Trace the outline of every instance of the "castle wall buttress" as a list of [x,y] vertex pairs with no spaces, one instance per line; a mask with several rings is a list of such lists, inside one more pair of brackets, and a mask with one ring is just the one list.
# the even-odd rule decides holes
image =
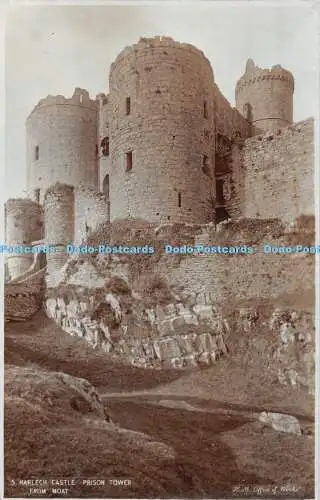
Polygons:
[[75,233],[74,240],[75,244],[81,244],[98,228],[100,224],[103,224],[109,221],[109,207],[106,202],[104,194],[93,189],[82,186],[79,186],[75,191]]

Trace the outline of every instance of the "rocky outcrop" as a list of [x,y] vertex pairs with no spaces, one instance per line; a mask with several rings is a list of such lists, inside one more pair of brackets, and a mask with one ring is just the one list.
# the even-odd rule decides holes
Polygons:
[[75,411],[75,412],[110,421],[109,417],[106,414],[104,406],[96,389],[85,379],[77,378],[62,372],[56,372],[44,371],[37,367],[18,367],[9,365],[6,369],[5,384],[5,394],[12,406],[13,403],[18,404],[20,400],[26,404],[32,404],[33,408],[37,408],[51,412],[63,408],[64,413]]
[[283,311],[276,309],[273,313],[270,322],[270,329],[276,332],[278,339],[278,346],[274,353],[274,358],[278,365],[278,377],[280,382],[286,385],[299,386],[306,387],[311,394],[315,394],[315,330],[313,318],[310,314],[293,311]]
[[70,334],[85,338],[88,343],[94,348],[101,348],[107,353],[123,355],[132,365],[144,367],[172,367],[176,368],[193,367],[199,365],[209,365],[219,359],[221,355],[228,354],[224,339],[225,326],[217,310],[211,303],[212,298],[203,294],[191,297],[185,302],[177,302],[164,305],[158,305],[154,308],[146,307],[140,297],[134,293],[123,295],[114,293],[106,287],[103,291],[99,290],[90,290],[86,300],[83,291],[74,289],[74,297],[70,301],[62,296],[51,297],[46,300],[46,307],[47,315],[52,319],[65,331]]
[[[280,245],[311,244],[314,237],[313,220],[308,218],[286,226],[278,220],[242,219],[217,225],[193,226],[166,225],[157,227],[131,227],[131,223],[110,224],[86,242],[91,245],[106,242],[118,245],[124,241],[135,245],[145,241],[157,250],[153,255],[97,254],[84,253],[71,255],[61,269],[60,280],[55,287],[48,287],[45,305],[46,313],[67,333],[82,337],[94,348],[99,348],[113,356],[117,356],[138,367],[180,368],[211,364],[230,351],[233,358],[238,358],[243,365],[265,373],[278,382],[306,388],[310,393],[314,393],[314,323],[312,313],[308,313],[314,302],[311,276],[314,264],[312,255],[277,255],[265,256],[261,249],[252,255],[165,255],[161,249],[166,242],[177,245],[204,241],[211,245],[241,245],[260,246],[270,239]],[[293,297],[290,307],[276,308],[286,296]],[[301,302],[301,289],[305,291],[308,303]]]
[[270,303],[257,307],[240,307],[238,312],[233,314],[232,327],[232,333],[228,341],[233,348],[233,353],[243,363],[251,367],[259,367],[259,370],[272,375],[281,384],[305,389],[311,394],[315,394],[315,326],[313,313],[288,307],[274,308]]
[[299,422],[294,416],[284,414],[268,412],[262,412],[259,417],[259,421],[265,424],[269,425],[275,430],[281,432],[292,433],[300,436],[302,434]]

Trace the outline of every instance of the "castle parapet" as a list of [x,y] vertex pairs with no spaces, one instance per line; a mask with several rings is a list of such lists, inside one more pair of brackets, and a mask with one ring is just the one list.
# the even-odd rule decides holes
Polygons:
[[236,96],[244,87],[248,87],[262,81],[271,80],[279,80],[287,82],[293,93],[294,89],[294,78],[291,72],[281,67],[281,65],[275,65],[270,69],[262,68],[255,66],[246,71],[244,75],[238,80],[236,87]]
[[90,109],[96,111],[98,107],[96,99],[91,99],[87,90],[79,88],[75,88],[74,92],[71,98],[67,98],[62,95],[49,95],[43,99],[39,100],[38,104],[32,110],[27,119],[28,120],[34,112],[42,108],[50,106],[64,105],[77,106],[82,106]]
[[[205,57],[204,53],[192,44],[179,42],[170,37],[164,36],[156,36],[154,37],[141,37],[137,43],[130,46],[125,47],[118,55],[114,61],[111,65],[110,70],[110,75],[115,67],[120,63],[121,59],[124,59],[131,55],[136,53],[142,49],[142,50],[150,48],[151,49],[162,49],[165,47],[170,47],[173,49],[187,49],[191,53],[198,56],[200,55],[207,60],[209,65],[210,65],[209,60]],[[210,66],[211,70],[212,74],[212,80],[214,77],[211,66]]]

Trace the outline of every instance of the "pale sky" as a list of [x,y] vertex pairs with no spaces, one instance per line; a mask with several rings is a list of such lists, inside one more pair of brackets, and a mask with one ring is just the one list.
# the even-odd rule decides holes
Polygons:
[[75,87],[86,88],[93,99],[99,92],[108,92],[108,74],[110,65],[121,50],[126,46],[137,42],[140,37],[160,35],[169,36],[181,42],[191,43],[203,51],[212,64],[216,82],[227,99],[234,105],[234,91],[237,79],[242,75],[247,58],[253,58],[257,65],[268,68],[278,63],[293,72],[295,79],[294,110],[294,120],[299,121],[315,115],[317,84],[317,44],[315,12],[307,1],[295,6],[267,6],[255,3],[203,3],[184,5],[163,3],[150,5],[63,6],[14,6],[7,11],[6,34],[6,142],[5,199],[23,195],[26,184],[25,145],[25,119],[39,100],[49,94],[71,96]]

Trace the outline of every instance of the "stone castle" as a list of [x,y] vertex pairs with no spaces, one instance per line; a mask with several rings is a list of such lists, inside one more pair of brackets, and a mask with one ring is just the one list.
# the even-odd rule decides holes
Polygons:
[[[202,52],[193,46],[166,37],[140,38],[138,43],[123,50],[111,66],[109,77],[109,95],[99,94],[93,101],[86,90],[76,88],[72,97],[48,96],[40,101],[26,120],[27,148],[27,199],[9,199],[5,205],[6,244],[37,245],[43,242],[63,248],[68,242],[81,243],[101,224],[118,219],[141,219],[156,223],[175,223],[204,224],[242,217],[256,219],[280,219],[289,223],[302,215],[314,215],[314,123],[312,118],[293,124],[293,103],[294,79],[292,74],[278,65],[262,70],[249,58],[244,73],[235,86],[236,107],[232,107],[216,85],[211,65]],[[7,258],[7,278],[11,283],[35,269],[33,254],[10,254]],[[62,265],[66,257],[62,253],[47,259],[47,272]]]

